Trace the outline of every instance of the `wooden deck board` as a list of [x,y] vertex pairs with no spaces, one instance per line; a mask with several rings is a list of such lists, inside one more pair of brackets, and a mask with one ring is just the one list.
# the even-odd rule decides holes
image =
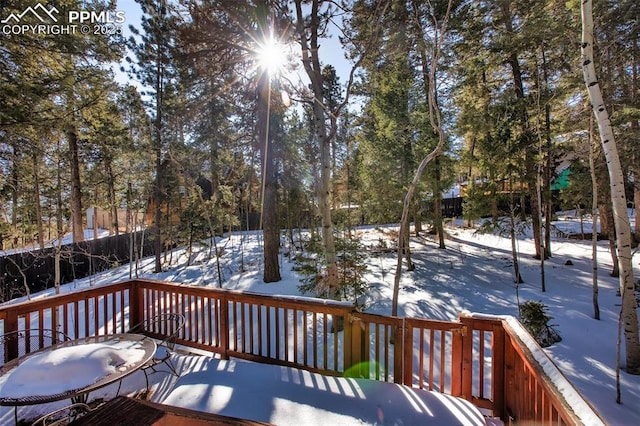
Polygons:
[[80,418],[70,423],[70,425],[77,426],[87,425],[96,426],[132,425],[141,426],[162,426],[169,425],[173,426],[190,425],[196,426],[203,425],[231,425],[242,426],[269,425],[265,423],[202,412],[166,405],[120,396],[104,404],[95,410]]

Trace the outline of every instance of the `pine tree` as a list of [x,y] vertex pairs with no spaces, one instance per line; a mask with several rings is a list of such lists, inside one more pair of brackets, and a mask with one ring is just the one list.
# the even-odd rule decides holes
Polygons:
[[155,154],[155,173],[154,192],[155,206],[153,226],[154,230],[155,272],[160,272],[162,268],[162,253],[163,249],[162,234],[162,206],[164,185],[162,173],[163,155],[166,150],[165,141],[167,137],[166,131],[168,118],[164,114],[166,108],[165,97],[166,87],[173,77],[173,70],[171,65],[174,54],[175,16],[171,7],[165,0],[137,0],[142,9],[143,15],[141,22],[141,29],[132,28],[134,35],[129,39],[128,43],[135,56],[135,60],[129,59],[132,64],[132,75],[148,90],[152,100],[153,116],[153,147]]

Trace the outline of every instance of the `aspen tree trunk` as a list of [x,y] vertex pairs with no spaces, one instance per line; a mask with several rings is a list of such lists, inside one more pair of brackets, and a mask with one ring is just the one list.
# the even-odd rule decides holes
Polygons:
[[[612,270],[610,274],[613,277],[619,277],[619,268],[618,255],[616,249],[614,215],[612,211],[612,207],[610,202],[606,202],[611,199],[611,190],[610,185],[604,187],[605,191],[602,191],[602,186],[600,189],[603,194],[604,201],[600,199],[600,217],[601,229],[604,238],[608,239],[609,249],[612,259]],[[608,182],[610,176],[606,175]]]
[[[301,42],[304,68],[311,81],[311,88],[314,95],[313,112],[316,133],[320,147],[320,184],[318,190],[319,209],[321,214],[322,232],[326,271],[325,282],[330,298],[339,299],[337,259],[333,231],[333,227],[330,200],[331,178],[331,133],[327,132],[325,111],[323,103],[323,83],[322,70],[318,54],[321,22],[320,0],[313,0],[310,6],[311,12],[307,20],[303,17],[302,0],[295,1],[298,34]],[[308,19],[309,33],[307,34],[304,27]]]
[[610,179],[612,208],[613,206],[620,277],[620,290],[622,298],[621,318],[624,330],[626,355],[626,371],[631,374],[640,374],[640,346],[635,292],[631,259],[631,229],[627,209],[627,205],[624,187],[624,178],[619,156],[610,121],[596,76],[593,61],[593,23],[592,0],[583,0],[581,9],[582,15],[582,65],[585,82],[599,129],[600,137],[608,168]]
[[[640,147],[636,147],[633,152],[633,171],[634,183],[633,187],[634,197],[635,223],[634,228],[635,242],[640,245],[640,220],[638,220],[638,215],[640,211]],[[640,38],[637,33],[634,44],[635,48],[633,51],[632,81],[631,100],[633,105],[638,105],[638,92],[637,88],[639,83],[638,74],[638,66],[640,59],[636,53],[640,47]],[[640,131],[640,124],[638,120],[633,120],[631,124],[632,131],[637,135]]]
[[635,158],[634,179],[634,199],[635,221],[635,225],[634,229],[636,242],[640,243],[640,221],[638,217],[640,213],[640,154],[635,154]]
[[302,51],[302,63],[305,71],[310,80],[310,86],[313,96],[313,117],[315,121],[316,136],[320,147],[320,184],[318,190],[319,208],[321,216],[323,242],[325,259],[325,285],[330,297],[336,299],[340,298],[336,250],[334,241],[332,217],[330,204],[331,178],[331,143],[337,132],[337,118],[348,102],[356,71],[369,52],[376,48],[379,35],[381,18],[387,9],[388,2],[381,2],[371,20],[373,27],[372,36],[367,45],[361,52],[351,69],[345,91],[345,99],[334,109],[330,111],[324,102],[325,98],[324,78],[319,57],[320,40],[323,36],[325,14],[323,9],[326,4],[331,2],[323,0],[294,0],[295,14],[295,26],[298,38]]
[[597,255],[597,240],[598,236],[597,227],[597,214],[598,200],[597,181],[595,169],[593,142],[592,138],[593,132],[593,117],[590,115],[589,146],[589,162],[592,185],[592,207],[591,211],[592,217],[592,297],[594,312],[594,319],[600,320],[600,313],[598,299],[598,278]]

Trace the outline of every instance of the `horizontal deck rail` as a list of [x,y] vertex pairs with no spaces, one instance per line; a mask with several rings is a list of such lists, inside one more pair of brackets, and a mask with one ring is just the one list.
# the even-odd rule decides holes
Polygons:
[[[348,303],[296,297],[272,296],[141,279],[0,307],[0,333],[40,328],[58,329],[72,338],[125,332],[133,325],[162,313],[181,313],[187,321],[177,340],[179,344],[216,353],[224,358],[236,357],[254,361],[295,367],[325,374],[365,378],[397,383],[461,397],[507,422],[529,422],[552,425],[576,425],[584,422],[569,404],[531,352],[531,341],[523,342],[523,335],[504,319],[462,315],[454,322],[384,316],[358,312]],[[600,416],[585,401],[585,405],[598,420]],[[8,359],[0,359],[2,366]]]

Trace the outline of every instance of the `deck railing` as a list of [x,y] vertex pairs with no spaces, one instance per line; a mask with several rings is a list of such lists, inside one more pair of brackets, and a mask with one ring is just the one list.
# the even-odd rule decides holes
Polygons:
[[464,398],[507,422],[564,425],[583,424],[585,417],[601,421],[599,416],[574,389],[570,389],[584,405],[578,410],[567,403],[566,395],[560,392],[531,350],[532,339],[516,327],[520,324],[505,319],[463,315],[455,322],[383,316],[356,312],[350,304],[297,297],[279,297],[148,280],[133,280],[122,283],[0,307],[0,332],[38,328],[55,328],[74,338],[124,332],[131,326],[160,313],[170,312],[184,314],[187,324],[177,340],[179,344],[216,353],[224,358],[233,357],[300,368],[325,374],[368,378],[437,391]]

